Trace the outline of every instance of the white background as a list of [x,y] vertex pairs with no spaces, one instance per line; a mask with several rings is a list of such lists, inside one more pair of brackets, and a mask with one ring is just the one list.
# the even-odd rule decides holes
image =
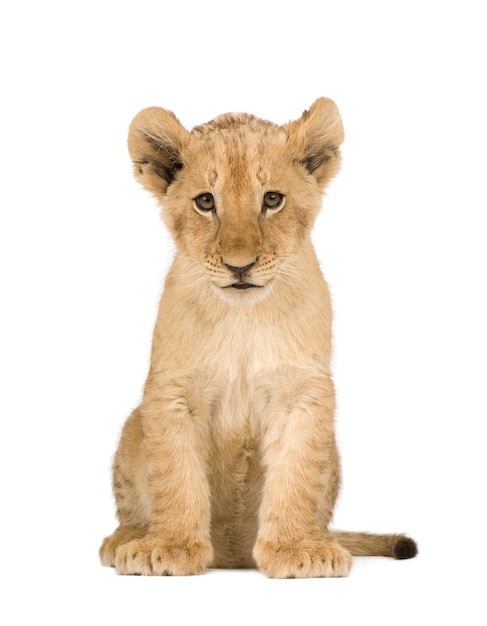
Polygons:
[[[402,624],[485,624],[485,525],[486,313],[486,34],[483,2],[420,1],[222,2],[149,1],[18,2],[3,3],[0,12],[1,105],[0,128],[1,398],[2,624],[100,624]],[[334,526],[350,530],[405,531],[418,540],[420,556],[404,563],[382,558],[356,559],[349,579],[273,581],[254,571],[217,571],[191,578],[120,577],[98,564],[98,545],[115,527],[109,468],[122,422],[139,399],[148,364],[151,333],[159,295],[172,250],[154,202],[133,180],[125,142],[130,119],[144,106],[159,105],[173,110],[188,128],[228,111],[246,111],[279,123],[297,118],[319,96],[333,97],[342,112],[346,133],[343,170],[329,189],[314,237],[333,296],[335,313],[335,378],[338,394],[337,426],[343,461],[343,486]]]

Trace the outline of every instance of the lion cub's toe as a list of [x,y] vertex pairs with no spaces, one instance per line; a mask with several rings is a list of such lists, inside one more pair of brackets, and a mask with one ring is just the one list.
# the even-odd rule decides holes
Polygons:
[[304,542],[281,544],[276,542],[258,541],[254,550],[254,557],[260,570],[268,576],[274,578],[294,578],[343,577],[348,575],[352,562],[352,558],[349,552],[345,550],[332,540],[323,540],[308,543]]

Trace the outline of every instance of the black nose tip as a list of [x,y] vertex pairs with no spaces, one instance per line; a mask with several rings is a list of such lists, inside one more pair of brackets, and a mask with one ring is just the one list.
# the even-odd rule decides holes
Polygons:
[[230,270],[235,273],[239,275],[242,275],[251,268],[255,265],[256,261],[255,261],[247,265],[239,267],[230,265],[224,262],[224,265]]

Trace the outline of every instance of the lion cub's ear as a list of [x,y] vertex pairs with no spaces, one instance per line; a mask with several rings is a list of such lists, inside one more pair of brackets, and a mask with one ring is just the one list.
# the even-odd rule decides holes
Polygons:
[[130,155],[134,164],[134,173],[136,177],[146,189],[159,196],[165,193],[169,185],[183,166],[181,152],[190,135],[172,112],[158,107],[149,107],[139,112],[135,117],[130,125],[128,137],[128,146]]
[[283,126],[287,133],[290,148],[299,162],[305,167],[307,171],[315,177],[322,189],[326,184],[339,170],[341,159],[339,148],[344,139],[344,132],[341,117],[337,107],[331,99],[325,98],[320,98],[313,103],[309,110],[304,112],[301,118]]

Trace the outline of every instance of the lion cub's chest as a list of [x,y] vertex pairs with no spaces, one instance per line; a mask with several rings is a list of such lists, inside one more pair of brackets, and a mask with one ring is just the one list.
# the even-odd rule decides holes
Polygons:
[[241,434],[254,439],[262,427],[262,417],[268,397],[272,390],[273,381],[279,376],[278,372],[284,358],[283,341],[272,328],[250,323],[246,326],[236,326],[219,339],[216,350],[209,350],[206,356],[206,366],[211,373],[214,396],[211,403],[211,417],[213,436],[235,437]]
[[212,439],[244,437],[248,438],[253,436],[259,425],[258,412],[258,399],[260,392],[256,387],[252,377],[247,373],[243,373],[240,368],[234,368],[219,377],[218,389],[213,399],[210,411]]

